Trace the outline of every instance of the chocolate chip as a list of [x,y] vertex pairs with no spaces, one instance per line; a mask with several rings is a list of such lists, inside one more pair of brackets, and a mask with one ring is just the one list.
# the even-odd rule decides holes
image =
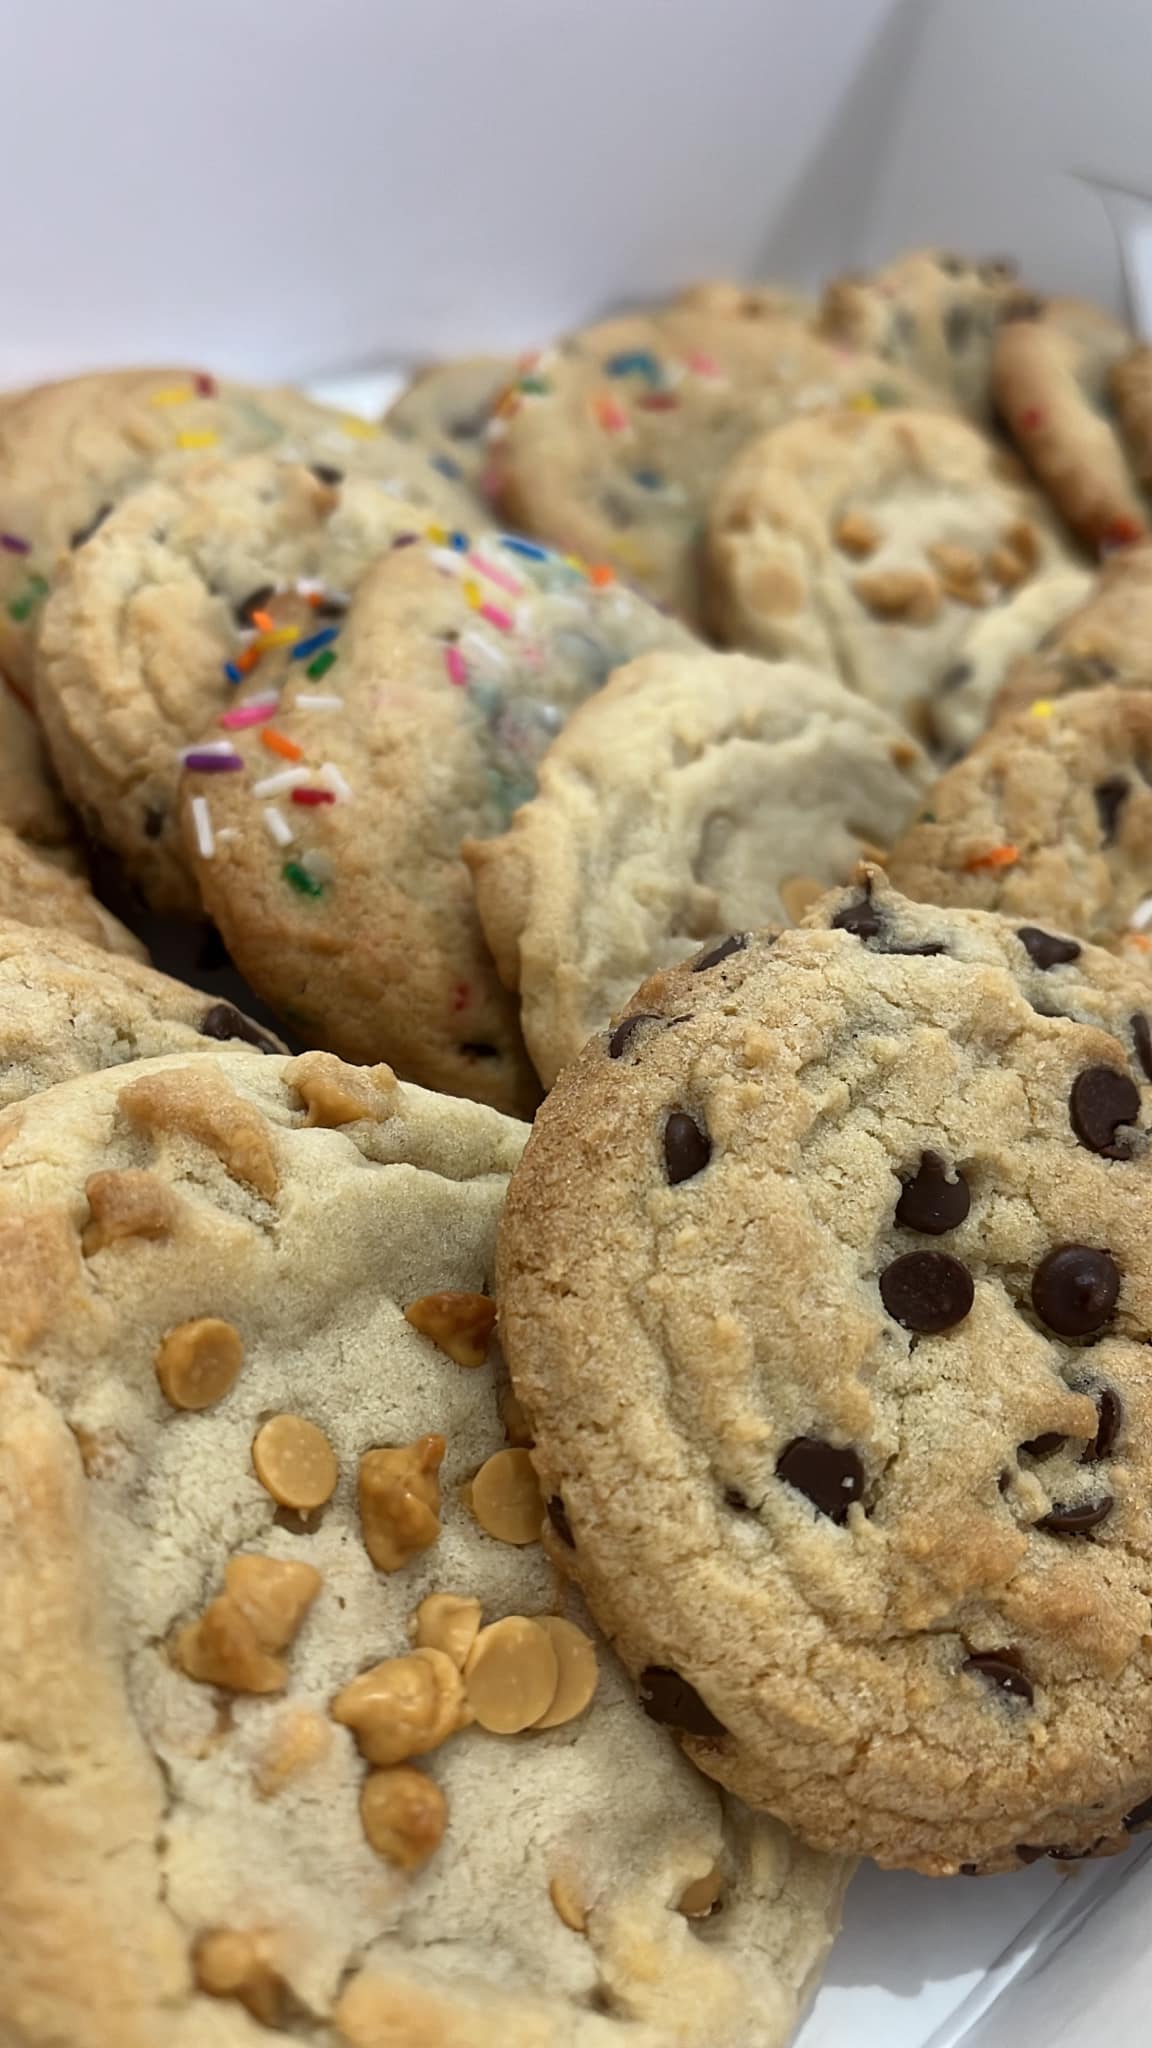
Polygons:
[[886,954],[895,955],[932,957],[944,955],[948,949],[942,942],[924,942],[915,944],[907,944],[893,943],[879,949]]
[[1062,1433],[1051,1432],[1042,1434],[1036,1438],[1022,1443],[1019,1447],[1020,1452],[1028,1454],[1037,1461],[1044,1461],[1057,1454],[1066,1445],[1067,1439]]
[[275,584],[266,584],[253,590],[234,606],[234,616],[239,626],[247,628],[252,624],[252,613],[263,608],[276,594]]
[[700,955],[692,962],[691,970],[694,974],[706,971],[730,956],[747,948],[748,935],[744,933],[732,933],[706,952]]
[[1123,1421],[1123,1405],[1119,1396],[1111,1389],[1106,1387],[1100,1389],[1096,1397],[1099,1421],[1095,1437],[1082,1453],[1080,1464],[1094,1464],[1110,1456],[1115,1446]]
[[904,1254],[891,1262],[880,1275],[879,1285],[883,1302],[890,1315],[905,1328],[919,1333],[934,1334],[956,1325],[966,1317],[973,1305],[974,1289],[970,1272],[959,1260],[944,1252],[929,1251]]
[[1115,842],[1119,813],[1130,791],[1130,785],[1125,777],[1119,776],[1106,780],[1095,788],[1094,797],[1105,845],[1110,845]]
[[320,483],[329,486],[337,486],[344,481],[344,471],[332,465],[321,463],[310,464],[311,471]]
[[614,1029],[609,1038],[607,1050],[610,1058],[619,1059],[630,1046],[635,1032],[643,1025],[651,1021],[662,1021],[656,1013],[636,1013],[627,1017]]
[[945,334],[948,347],[954,351],[959,351],[970,339],[977,324],[971,308],[963,304],[958,304],[949,308],[945,318]]
[[144,831],[146,837],[154,840],[162,835],[165,825],[165,812],[153,806],[147,806],[144,813]]
[[1107,1157],[1121,1159],[1130,1157],[1130,1143],[1116,1143],[1116,1131],[1121,1126],[1135,1123],[1140,1109],[1139,1091],[1129,1076],[1109,1066],[1097,1065],[1084,1070],[1076,1077],[1070,1092],[1070,1119],[1077,1137],[1088,1149]]
[[1021,1699],[1030,1704],[1034,1696],[1034,1689],[1031,1682],[1021,1668],[1013,1652],[1006,1650],[975,1654],[965,1660],[962,1670],[979,1676],[1003,1695]]
[[113,509],[112,503],[103,503],[87,523],[76,529],[70,536],[70,547],[74,550],[84,545],[102,525]]
[[867,895],[866,896],[838,910],[831,920],[831,928],[844,930],[864,941],[878,936],[882,928],[880,917]]
[[1050,1511],[1036,1522],[1035,1528],[1058,1535],[1083,1535],[1100,1526],[1111,1512],[1114,1502],[1112,1495],[1105,1495],[1079,1504],[1055,1503]]
[[199,1027],[200,1035],[221,1040],[240,1040],[252,1045],[266,1055],[281,1051],[273,1037],[229,1003],[219,1002],[208,1009],[201,1020]]
[[961,661],[953,664],[944,671],[939,680],[938,687],[941,694],[950,693],[964,686],[971,678],[974,672],[971,662]]
[[708,1165],[712,1150],[710,1137],[691,1115],[681,1111],[673,1111],[668,1116],[664,1131],[664,1153],[667,1178],[670,1185],[676,1185],[695,1176]]
[[1133,1832],[1152,1823],[1152,1796],[1137,1805],[1125,1816],[1121,1824],[1128,1832]]
[[476,1059],[498,1059],[501,1055],[498,1047],[486,1042],[461,1042],[459,1049],[464,1056]]
[[1119,1294],[1120,1272],[1108,1252],[1076,1244],[1067,1244],[1052,1250],[1038,1266],[1032,1279],[1031,1298],[1037,1314],[1048,1328],[1061,1335],[1071,1337],[1087,1336],[1101,1329],[1111,1317]]
[[805,1496],[820,1512],[840,1526],[846,1521],[850,1505],[861,1498],[864,1484],[864,1469],[858,1454],[850,1447],[835,1446],[817,1438],[802,1436],[789,1443],[781,1453],[776,1463],[776,1476]]
[[551,1496],[546,1503],[546,1511],[550,1521],[563,1542],[570,1547],[575,1547],[575,1540],[563,1501],[559,1496]]
[[980,1867],[973,1863],[963,1863],[959,1868],[958,1874],[968,1877],[976,1877],[982,1874]]
[[1026,1866],[1031,1865],[1045,1858],[1048,1852],[1044,1847],[1024,1844],[1017,1844],[1014,1852],[1021,1863]]
[[1052,935],[1037,927],[1027,926],[1018,929],[1017,935],[1036,966],[1045,970],[1060,964],[1067,964],[1079,958],[1082,949],[1079,943],[1073,940]]
[[896,1222],[922,1234],[939,1235],[957,1227],[968,1216],[971,1198],[966,1180],[958,1171],[955,1180],[948,1179],[944,1159],[934,1150],[926,1150],[922,1155],[914,1175],[904,1180],[902,1193],[895,1210]]
[[750,1505],[742,1493],[733,1488],[725,1488],[724,1499],[727,1506],[738,1512],[751,1512]]
[[639,1681],[639,1702],[644,1712],[657,1723],[684,1733],[700,1736],[723,1736],[728,1731],[707,1706],[693,1686],[674,1670],[667,1667],[649,1666],[642,1672]]
[[1133,1015],[1130,1021],[1136,1053],[1140,1064],[1147,1078],[1152,1079],[1152,1033],[1147,1016],[1139,1011]]
[[[330,619],[344,616],[348,609],[347,600],[334,594],[319,596],[310,607],[316,619]],[[394,547],[402,544],[400,540],[393,542]]]

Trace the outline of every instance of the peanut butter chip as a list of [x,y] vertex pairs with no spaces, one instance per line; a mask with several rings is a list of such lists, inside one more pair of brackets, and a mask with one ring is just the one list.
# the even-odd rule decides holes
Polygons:
[[461,1367],[478,1368],[484,1364],[496,1319],[495,1302],[483,1294],[460,1292],[444,1292],[423,1297],[409,1305],[404,1311],[406,1319],[416,1330],[429,1338]]
[[1026,563],[1010,548],[1000,548],[991,552],[987,559],[988,572],[1002,587],[1015,588],[1025,581],[1029,573]]
[[559,1679],[559,1661],[550,1633],[536,1621],[514,1615],[480,1630],[465,1666],[465,1684],[468,1701],[480,1726],[493,1733],[510,1734],[525,1730],[547,1713],[555,1696]]
[[439,1649],[421,1648],[406,1656],[390,1659],[363,1673],[342,1690],[331,1703],[332,1718],[353,1730],[360,1752],[371,1764],[392,1765],[431,1751],[471,1718],[465,1704],[461,1674],[449,1656]]
[[494,1453],[480,1469],[471,1483],[470,1500],[472,1511],[485,1532],[500,1541],[524,1546],[539,1540],[544,1518],[544,1505],[529,1452],[523,1449],[513,1448]]
[[378,1569],[389,1573],[403,1567],[411,1557],[435,1543],[440,1533],[440,1492],[438,1471],[447,1447],[443,1436],[430,1434],[405,1447],[372,1450],[360,1458],[358,1492],[363,1538],[370,1557]]
[[251,1186],[269,1200],[276,1194],[279,1184],[278,1167],[270,1129],[263,1115],[226,1083],[210,1061],[203,1060],[194,1068],[180,1068],[143,1076],[121,1088],[117,1100],[120,1111],[136,1128],[151,1134],[171,1133],[191,1139],[215,1153],[230,1176]]
[[576,1933],[585,1934],[587,1926],[587,1910],[574,1883],[566,1877],[556,1875],[549,1882],[549,1895],[555,1911],[564,1924]]
[[451,1658],[457,1669],[462,1670],[479,1629],[482,1616],[481,1603],[475,1598],[444,1593],[426,1596],[416,1609],[410,1624],[412,1638],[418,1647],[439,1649]]
[[283,2018],[285,2001],[285,1984],[268,1959],[265,1942],[258,1935],[218,1928],[204,1933],[197,1943],[193,1959],[196,1980],[200,1988],[211,1996],[236,1998],[255,2019],[270,2027],[277,2027]]
[[176,1195],[158,1176],[143,1170],[129,1169],[118,1172],[100,1172],[89,1177],[85,1188],[91,1218],[81,1234],[84,1257],[91,1257],[111,1244],[124,1239],[159,1240],[171,1234],[180,1208]]
[[309,1565],[247,1555],[231,1560],[225,1572],[225,1592],[210,1602],[201,1617],[178,1632],[172,1646],[173,1661],[192,1679],[239,1692],[266,1694],[282,1690],[287,1678],[287,1666],[277,1653],[289,1647],[322,1583],[321,1574]]
[[595,1645],[578,1627],[561,1617],[542,1614],[537,1622],[549,1635],[557,1656],[558,1668],[558,1683],[551,1705],[532,1725],[536,1729],[545,1730],[568,1723],[584,1712],[594,1696],[599,1676]]
[[883,537],[880,529],[875,522],[862,512],[848,512],[841,516],[836,523],[833,532],[835,543],[840,550],[858,558],[866,557],[875,551]]
[[383,1063],[372,1067],[349,1066],[330,1053],[313,1050],[287,1063],[283,1075],[285,1083],[296,1090],[307,1108],[307,1126],[334,1127],[369,1118],[380,1121],[398,1113],[400,1101],[396,1078],[391,1068]]
[[280,1505],[307,1514],[330,1500],[338,1479],[338,1463],[326,1434],[316,1425],[298,1416],[283,1413],[263,1424],[252,1444],[252,1461],[260,1482]]
[[439,1845],[447,1824],[447,1805],[441,1788],[425,1774],[407,1765],[371,1772],[362,1786],[360,1805],[362,1823],[367,1841],[377,1854],[401,1868],[414,1870],[427,1861]]
[[937,570],[946,578],[959,584],[979,582],[983,568],[981,557],[974,549],[960,544],[940,543],[927,548],[927,556]]
[[712,1869],[702,1877],[691,1882],[686,1886],[677,1903],[677,1910],[688,1919],[706,1917],[716,1905],[723,1888],[723,1875],[719,1867],[714,1865]]
[[272,1727],[262,1750],[253,1765],[253,1779],[257,1795],[264,1800],[274,1798],[288,1785],[321,1763],[330,1750],[334,1737],[329,1721],[310,1707],[288,1708]]
[[206,1410],[224,1398],[234,1385],[243,1363],[243,1344],[233,1324],[218,1318],[199,1318],[177,1326],[164,1337],[153,1363],[164,1396],[177,1409],[192,1411]]
[[828,885],[810,876],[799,875],[786,878],[780,883],[778,891],[785,910],[794,923],[799,923],[812,903],[823,893]]
[[321,1573],[309,1564],[244,1553],[230,1560],[224,1572],[225,1590],[251,1624],[263,1648],[279,1652],[291,1645],[322,1585]]
[[940,590],[935,578],[925,573],[916,571],[889,570],[876,572],[857,578],[852,587],[858,599],[874,616],[884,619],[901,619],[911,624],[929,624],[936,618],[940,607]]

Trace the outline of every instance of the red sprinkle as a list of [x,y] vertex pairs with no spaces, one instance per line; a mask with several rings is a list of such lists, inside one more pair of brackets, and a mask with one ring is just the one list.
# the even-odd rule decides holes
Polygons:
[[620,431],[628,427],[628,417],[622,408],[609,396],[599,396],[594,401],[594,410],[599,425],[606,431]]
[[215,396],[217,392],[217,386],[215,378],[206,373],[197,373],[193,378],[195,392],[200,396],[206,398]]
[[313,806],[335,802],[334,792],[325,789],[310,787],[296,787],[290,793],[292,803],[304,806]]
[[636,400],[637,406],[650,411],[667,411],[678,408],[680,401],[674,394],[665,392],[653,392],[641,396]]
[[1121,547],[1134,544],[1144,538],[1146,530],[1138,520],[1129,516],[1123,516],[1110,522],[1101,535],[1102,542],[1110,546]]
[[1038,430],[1044,426],[1046,417],[1042,409],[1038,407],[1030,407],[1018,416],[1017,425],[1019,430],[1029,432]]
[[468,984],[459,984],[454,988],[452,1003],[453,1011],[458,1012],[465,1008],[470,998],[470,990]]

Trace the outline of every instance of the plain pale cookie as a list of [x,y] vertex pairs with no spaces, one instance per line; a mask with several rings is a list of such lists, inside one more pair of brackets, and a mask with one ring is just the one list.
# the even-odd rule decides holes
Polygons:
[[633,998],[631,1042],[614,1057],[607,1035],[590,1042],[542,1107],[504,1213],[498,1273],[499,1328],[519,1396],[534,1418],[541,1490],[561,1501],[569,1535],[548,1536],[637,1679],[642,1702],[704,1770],[819,1843],[940,1874],[1110,1851],[1152,1817],[1148,1558],[1152,1537],[1152,1263],[1146,1222],[1152,1185],[1152,983],[1108,954],[986,914],[910,904],[866,868],[855,885],[816,906],[809,924],[655,976]]
[[84,877],[41,855],[0,824],[0,918],[18,920],[26,926],[64,932],[110,952],[144,962],[148,953],[133,934],[95,898]]
[[1095,308],[1076,300],[1041,301],[1038,312],[1011,318],[996,334],[991,383],[998,413],[1019,452],[1072,532],[1091,549],[1132,545],[1148,533],[1147,510],[1121,438],[1108,414],[1109,373],[1133,345],[1131,332]]
[[964,752],[977,740],[992,718],[1007,674],[1016,663],[1031,655],[1091,595],[1096,583],[1090,571],[1069,565],[1040,575],[1007,602],[979,615],[965,638],[962,655],[943,672],[926,714],[931,742],[948,760]]
[[[0,1807],[0,2030],[33,2048],[252,2048],[286,2034],[321,2048],[435,2041],[445,2048],[668,2048],[784,2048],[833,1933],[846,1870],[727,1804],[635,1706],[622,1673],[540,1548],[487,1534],[468,1509],[463,1489],[502,1446],[499,1362],[464,1372],[404,1319],[414,1297],[487,1289],[499,1211],[523,1131],[490,1111],[403,1088],[377,1068],[363,1116],[334,1128],[310,1119],[339,1077],[339,1063],[221,1051],[218,1061],[153,1060],[58,1087],[0,1117],[3,1370],[0,1374]],[[441,1459],[430,1542],[397,1571],[374,1568],[357,1481],[367,1459],[392,1456],[397,1480],[376,1510],[400,1528],[430,1439]],[[227,1137],[241,1131],[275,1168],[268,1195],[245,1181]],[[507,1722],[537,1668],[534,1726],[492,1735],[478,1718]],[[706,1925],[688,1920],[710,1883],[720,1911]]]
[[502,975],[519,993],[524,1039],[546,1087],[648,975],[729,932],[766,922],[795,921],[826,887],[849,876],[863,848],[890,844],[923,796],[930,770],[919,748],[895,721],[818,672],[736,656],[653,654],[627,666],[571,720],[542,763],[539,792],[501,837],[466,845],[482,922]]
[[994,335],[1009,309],[1022,299],[1013,264],[1000,259],[977,260],[932,248],[907,252],[875,272],[836,279],[825,289],[818,324],[823,334],[854,348],[867,350],[947,391],[976,421],[988,422],[992,412],[989,380]]
[[993,707],[994,718],[1006,717],[1068,693],[1113,684],[1129,689],[1152,688],[1152,545],[1112,554],[1103,564],[1084,602],[1047,633],[1035,652],[1012,663]]
[[1036,495],[1003,473],[1001,458],[978,431],[961,420],[915,412],[868,416],[843,410],[778,428],[750,445],[729,468],[712,499],[706,555],[712,623],[726,642],[775,657],[799,659],[840,677],[849,687],[917,726],[929,719],[931,703],[984,611],[1011,600],[1036,577],[1068,559]]
[[0,823],[43,853],[71,864],[77,857],[74,850],[75,829],[56,784],[34,717],[0,676]]

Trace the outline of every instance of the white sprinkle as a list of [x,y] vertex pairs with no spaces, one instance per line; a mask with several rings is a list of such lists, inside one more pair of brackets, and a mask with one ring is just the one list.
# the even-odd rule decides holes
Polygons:
[[281,810],[276,805],[266,805],[263,810],[263,821],[269,836],[277,846],[286,847],[293,843],[294,835]]
[[327,854],[318,850],[310,850],[300,856],[300,865],[318,882],[331,882],[335,877],[335,866]]
[[475,660],[499,670],[505,669],[509,666],[508,658],[504,652],[480,634],[469,631],[461,634],[458,644],[463,651]]
[[181,760],[186,763],[190,755],[202,754],[223,755],[232,755],[236,751],[234,742],[229,739],[221,739],[202,742],[181,751]]
[[1136,907],[1130,917],[1130,928],[1139,931],[1145,930],[1152,921],[1152,895],[1143,899]]
[[431,546],[428,551],[428,558],[437,566],[457,576],[464,576],[470,573],[470,566],[466,561],[462,553],[455,550],[438,546]]
[[277,796],[292,789],[309,783],[312,779],[311,771],[304,767],[293,767],[275,773],[254,784],[251,793],[258,799]]
[[343,709],[344,701],[340,696],[329,694],[301,692],[294,697],[291,709],[338,710]]
[[235,827],[224,827],[217,832],[216,838],[218,845],[237,841],[241,836],[239,829]]
[[352,788],[337,765],[331,762],[325,762],[321,766],[317,780],[328,787],[339,798],[345,801],[351,801],[353,794]]
[[212,859],[215,851],[215,839],[208,802],[203,796],[194,796],[191,801],[192,815],[198,850],[203,859]]

